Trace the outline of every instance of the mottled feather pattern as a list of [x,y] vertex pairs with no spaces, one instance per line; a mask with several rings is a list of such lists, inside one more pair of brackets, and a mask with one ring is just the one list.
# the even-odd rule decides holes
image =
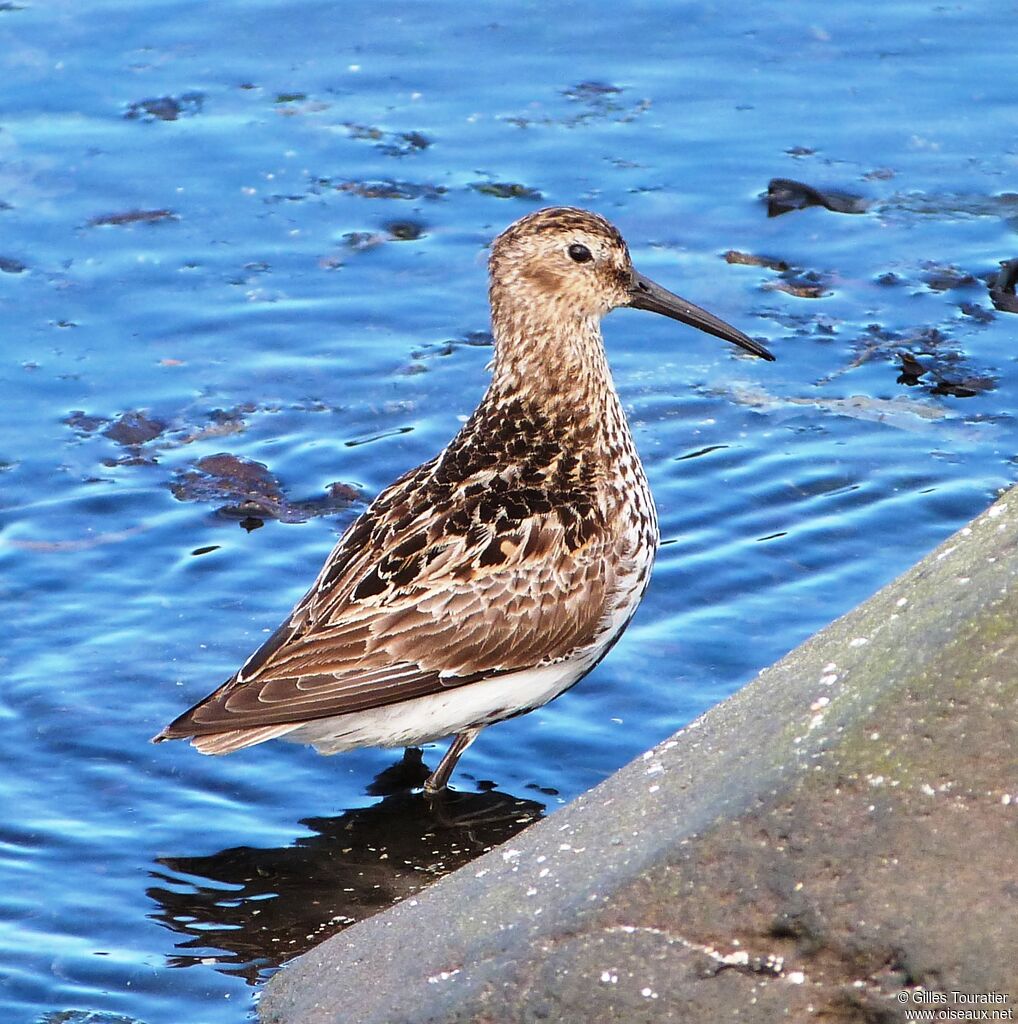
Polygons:
[[492,322],[495,344],[491,383],[479,406],[444,451],[387,487],[341,537],[314,583],[283,624],[234,677],[167,727],[157,739],[190,737],[203,752],[222,753],[279,736],[301,739],[328,753],[367,743],[416,743],[456,732],[459,739],[427,785],[440,789],[462,752],[482,726],[547,702],[582,677],[617,641],[645,591],[658,541],[657,517],[646,478],[611,378],[600,333],[600,318],[617,306],[637,305],[681,319],[771,359],[762,346],[635,272],[621,234],[603,218],[580,209],[554,208],[527,215],[494,240],[489,261]]
[[395,483],[349,528],[286,626],[249,660],[228,687],[195,711],[187,727],[200,734],[246,723],[292,722],[406,699],[488,676],[564,659],[597,643],[609,615],[617,572],[632,565],[640,531],[652,534],[653,506],[635,520],[616,515],[628,497],[611,485],[600,455],[562,444],[562,431],[516,399],[474,415],[444,453]]

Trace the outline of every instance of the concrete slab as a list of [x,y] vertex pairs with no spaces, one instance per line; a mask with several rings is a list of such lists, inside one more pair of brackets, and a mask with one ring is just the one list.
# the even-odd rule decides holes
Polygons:
[[1013,490],[898,580],[796,649],[743,690],[573,803],[422,893],[332,938],[285,967],[267,986],[259,1008],[262,1024],[405,1024],[558,1021],[606,1022],[823,1020],[827,1022],[898,1022],[917,1009],[1005,1009],[1018,1017],[1018,490]]

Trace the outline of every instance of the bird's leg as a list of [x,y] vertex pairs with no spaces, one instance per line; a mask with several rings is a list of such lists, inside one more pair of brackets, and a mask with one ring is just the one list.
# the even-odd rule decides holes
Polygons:
[[424,783],[424,792],[429,795],[433,795],[446,788],[453,771],[460,757],[470,745],[481,731],[484,726],[473,726],[455,735],[454,740],[437,768]]

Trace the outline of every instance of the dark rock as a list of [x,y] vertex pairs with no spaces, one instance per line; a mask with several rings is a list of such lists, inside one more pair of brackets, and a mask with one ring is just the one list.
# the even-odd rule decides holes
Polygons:
[[608,1022],[825,1020],[842,1024],[898,1024],[933,994],[954,1009],[952,992],[999,993],[1011,1008],[1018,999],[1018,978],[1010,952],[1018,947],[1018,890],[1014,862],[1018,694],[1018,495],[1014,490],[886,589],[811,639],[730,699],[553,816],[422,893],[312,949],[270,980],[258,1009],[263,1024],[517,1022],[538,1020]]

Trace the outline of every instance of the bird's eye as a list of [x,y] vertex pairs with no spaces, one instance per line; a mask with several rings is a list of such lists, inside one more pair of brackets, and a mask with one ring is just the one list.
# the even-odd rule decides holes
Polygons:
[[574,243],[568,247],[568,254],[572,260],[578,263],[586,263],[593,259],[591,252],[585,245]]

